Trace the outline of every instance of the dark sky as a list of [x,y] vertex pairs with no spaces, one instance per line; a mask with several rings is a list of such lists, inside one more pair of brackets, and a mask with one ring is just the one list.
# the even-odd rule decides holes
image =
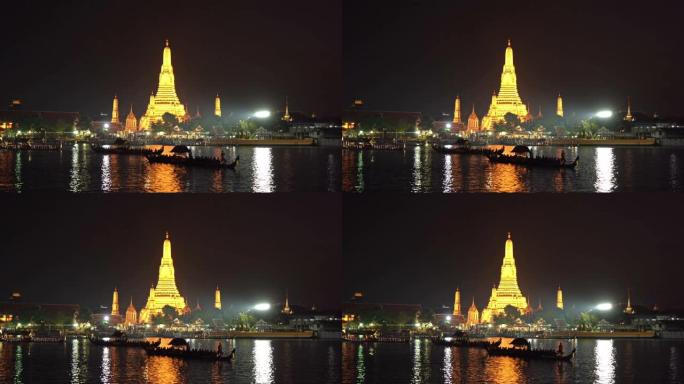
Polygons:
[[566,306],[596,304],[604,300],[615,302],[624,301],[627,289],[631,289],[634,303],[652,306],[655,302],[661,307],[682,307],[681,274],[683,269],[681,220],[684,215],[684,202],[679,194],[527,194],[509,195],[495,194],[423,195],[380,194],[359,196],[344,195],[344,293],[348,299],[355,290],[363,291],[369,302],[417,303],[429,305],[452,304],[454,290],[460,285],[464,305],[469,303],[474,294],[479,308],[486,304],[494,282],[498,283],[507,232],[512,232],[519,285],[535,306],[539,297],[546,306],[554,303],[557,284],[563,287]]
[[328,115],[337,113],[341,102],[341,0],[251,1],[244,0],[171,2],[158,0],[132,1],[42,1],[28,0],[8,2],[2,6],[3,42],[0,66],[0,108],[4,108],[11,98],[23,98],[27,109],[76,111],[89,113],[110,112],[113,95],[117,92],[124,110],[133,102],[137,115],[144,113],[151,90],[156,90],[161,63],[164,39],[170,39],[178,94],[194,115],[197,105],[203,113],[212,113],[214,97],[218,91],[222,96],[224,116],[231,112],[252,112],[259,108],[282,108],[285,96],[289,96],[291,110]]
[[2,301],[14,291],[20,291],[28,302],[73,303],[89,305],[110,304],[113,287],[118,285],[121,301],[127,303],[131,294],[138,308],[144,304],[151,284],[157,280],[165,230],[170,232],[177,284],[181,292],[194,306],[198,298],[203,306],[212,305],[215,285],[221,286],[224,306],[254,304],[262,301],[281,302],[287,288],[293,304],[332,309],[339,308],[341,293],[341,197],[336,194],[275,194],[267,196],[240,194],[227,196],[197,194],[172,196],[154,195],[5,195],[0,199],[4,220],[0,221],[2,237],[3,277],[0,281]]
[[432,113],[453,112],[453,101],[457,93],[461,95],[464,110],[468,112],[473,102],[480,117],[487,111],[493,89],[498,91],[507,38],[512,39],[519,90],[523,101],[530,104],[535,113],[541,103],[544,114],[554,113],[556,97],[560,91],[564,98],[566,116],[576,113],[578,117],[601,108],[625,108],[627,96],[632,96],[633,110],[653,113],[683,115],[681,90],[684,83],[684,73],[681,69],[684,58],[684,35],[681,30],[681,2],[659,0],[646,2],[624,1],[426,1],[412,0],[380,1],[346,0],[344,4],[343,31],[345,103],[350,104],[353,98],[363,98],[370,109],[418,111]]

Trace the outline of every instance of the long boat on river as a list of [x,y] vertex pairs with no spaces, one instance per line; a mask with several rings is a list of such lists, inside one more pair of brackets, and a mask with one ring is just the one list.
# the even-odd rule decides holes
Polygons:
[[114,146],[105,147],[101,145],[95,144],[91,144],[91,148],[95,153],[106,154],[129,155],[139,155],[143,156],[152,155],[161,155],[163,152],[163,147],[157,150],[141,147],[118,146],[114,145]]
[[99,338],[91,337],[89,339],[92,344],[100,346],[109,347],[117,346],[118,347],[129,347],[150,348],[154,348],[160,346],[161,340],[150,342],[142,340],[135,341],[124,338]]
[[441,154],[454,154],[477,155],[489,156],[492,155],[501,155],[504,151],[504,147],[497,149],[493,149],[482,146],[458,145],[451,145],[433,144],[433,150]]
[[485,340],[471,340],[467,338],[461,338],[442,337],[436,338],[431,340],[434,345],[450,347],[469,348],[480,348],[484,349],[488,348],[497,347],[500,345],[502,340],[500,338],[498,341],[492,342]]

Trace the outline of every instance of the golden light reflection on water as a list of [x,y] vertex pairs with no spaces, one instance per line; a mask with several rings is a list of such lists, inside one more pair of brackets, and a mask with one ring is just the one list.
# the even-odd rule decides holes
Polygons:
[[254,382],[258,384],[266,384],[274,382],[273,350],[271,343],[271,340],[255,340],[254,343],[253,355],[254,367]]
[[488,175],[486,183],[486,190],[493,192],[507,192],[511,193],[518,192],[525,192],[526,188],[523,181],[523,176],[527,174],[528,170],[524,167],[520,167],[512,164],[491,164],[491,171]]
[[87,365],[87,360],[88,356],[87,349],[89,347],[86,342],[82,342],[77,339],[73,339],[71,343],[70,379],[70,383],[81,383],[85,381],[88,372]]
[[615,157],[613,148],[609,147],[598,147],[595,151],[596,180],[594,184],[596,192],[613,192],[615,188],[616,177],[615,172]]
[[178,167],[172,164],[147,164],[148,170],[145,176],[145,191],[149,192],[170,193],[176,193],[183,192],[182,183],[182,179],[188,171],[183,167]]
[[101,171],[102,187],[102,191],[107,192],[111,192],[111,178],[110,155],[104,155],[102,160]]
[[273,166],[272,162],[273,160],[272,148],[262,147],[254,148],[252,167],[253,181],[252,192],[266,193],[270,193],[274,191]]
[[443,366],[444,382],[446,384],[453,383],[454,377],[454,373],[455,371],[453,365],[452,348],[448,347],[444,350]]
[[594,351],[596,365],[594,371],[595,376],[596,378],[595,383],[603,384],[615,382],[615,370],[616,366],[615,355],[615,351],[612,339],[607,339],[605,340],[597,340]]
[[153,383],[179,383],[183,382],[181,374],[186,362],[180,359],[175,359],[166,357],[152,356],[147,357],[145,367],[145,375],[148,382]]
[[512,384],[524,382],[522,372],[522,366],[527,363],[523,360],[506,357],[488,357],[485,364],[485,377],[492,380],[493,383]]
[[[352,175],[356,172],[358,172],[357,168],[355,167],[356,155],[354,151],[346,150],[342,149],[342,184],[342,190],[346,192],[350,192],[354,190],[358,190],[358,188],[355,188],[355,181]],[[363,170],[361,167],[361,172]]]

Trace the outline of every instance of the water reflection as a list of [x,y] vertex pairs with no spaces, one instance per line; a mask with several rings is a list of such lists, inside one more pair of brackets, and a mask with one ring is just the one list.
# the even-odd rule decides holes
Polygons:
[[185,176],[188,171],[184,168],[175,166],[171,164],[156,164],[152,165],[148,164],[147,166],[149,170],[146,175],[145,180],[145,190],[149,192],[170,193],[176,193],[183,192],[181,181],[181,177]]
[[102,189],[105,193],[111,191],[111,176],[110,159],[110,155],[104,155],[103,157],[101,169],[102,173]]
[[615,352],[612,338],[607,340],[597,340],[594,352],[596,365],[594,371],[596,378],[596,383],[604,384],[605,383],[615,383]]
[[413,177],[412,192],[416,193],[423,192],[422,173],[422,167],[421,156],[422,146],[418,145],[414,147],[414,156],[413,173]]
[[111,380],[111,365],[110,358],[109,354],[110,354],[110,347],[106,347],[102,349],[102,358],[101,373],[100,378],[103,383],[109,383]]
[[444,155],[444,159],[445,163],[444,170],[443,192],[448,193],[454,191],[453,183],[452,166],[452,156],[448,155]]
[[183,382],[181,375],[181,370],[186,364],[184,360],[154,356],[152,357],[148,357],[146,361],[145,370],[148,382],[157,383],[179,383]]
[[252,192],[269,193],[274,191],[273,174],[273,167],[272,163],[273,157],[272,152],[272,148],[260,147],[254,149],[252,171],[254,176]]
[[356,367],[357,377],[357,382],[361,383],[365,382],[365,374],[366,376],[365,368],[364,349],[364,345],[361,343],[358,347],[357,357],[356,361],[357,361]]
[[83,383],[87,375],[87,358],[85,350],[85,343],[81,343],[78,339],[73,339],[71,343],[70,379],[71,383]]
[[254,343],[253,355],[254,365],[254,379],[256,384],[271,383],[274,381],[273,352],[271,340],[255,340]]
[[454,371],[452,365],[453,364],[452,359],[452,348],[448,347],[444,349],[443,369],[444,377],[444,383],[447,384],[453,383],[453,378],[454,380],[453,373]]
[[612,192],[615,188],[615,180],[616,180],[614,167],[615,157],[612,147],[600,147],[595,149],[596,167],[596,175],[595,190],[598,192]]

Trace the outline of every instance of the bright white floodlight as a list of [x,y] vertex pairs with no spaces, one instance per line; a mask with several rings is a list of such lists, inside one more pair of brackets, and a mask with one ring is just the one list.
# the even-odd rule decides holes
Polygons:
[[613,112],[609,110],[603,110],[596,113],[596,117],[601,118],[610,118],[613,116]]
[[254,309],[258,311],[266,311],[270,310],[271,306],[269,303],[261,303],[254,306]]
[[598,310],[603,311],[608,311],[612,309],[613,307],[614,306],[610,303],[601,303],[596,306],[597,311]]
[[268,118],[271,116],[271,112],[267,110],[262,110],[254,113],[254,117],[262,119]]

